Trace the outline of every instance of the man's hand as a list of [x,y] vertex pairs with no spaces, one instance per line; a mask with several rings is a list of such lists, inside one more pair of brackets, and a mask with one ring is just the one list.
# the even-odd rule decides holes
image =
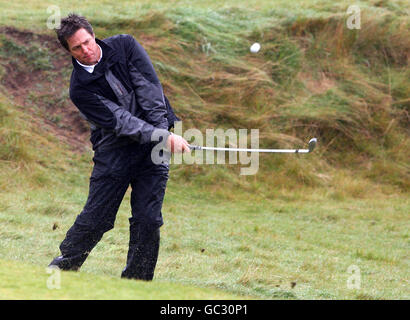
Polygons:
[[177,153],[190,152],[190,147],[189,149],[188,143],[184,138],[180,136],[175,134],[172,134],[168,137],[167,142],[167,149],[173,153]]

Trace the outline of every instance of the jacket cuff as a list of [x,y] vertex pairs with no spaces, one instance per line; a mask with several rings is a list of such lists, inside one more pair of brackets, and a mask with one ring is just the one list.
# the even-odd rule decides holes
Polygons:
[[165,129],[159,128],[155,128],[152,133],[151,138],[151,142],[159,143],[163,144],[164,149],[166,147],[166,143],[168,138],[171,134],[171,132]]

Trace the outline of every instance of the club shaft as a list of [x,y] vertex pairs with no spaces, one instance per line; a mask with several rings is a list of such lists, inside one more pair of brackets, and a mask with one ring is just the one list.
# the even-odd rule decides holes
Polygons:
[[190,146],[192,145],[188,146],[193,150],[206,150],[219,151],[240,152],[250,152],[271,153],[308,153],[311,151],[308,149],[257,149],[237,148],[232,148],[212,147]]

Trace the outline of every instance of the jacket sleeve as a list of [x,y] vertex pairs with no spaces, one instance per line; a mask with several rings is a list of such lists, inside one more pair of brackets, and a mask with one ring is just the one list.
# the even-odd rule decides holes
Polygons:
[[170,134],[168,130],[156,127],[149,123],[139,118],[134,116],[129,112],[110,100],[104,97],[86,90],[78,90],[74,93],[70,91],[70,98],[87,120],[93,125],[108,131],[114,132],[118,137],[127,136],[142,143],[147,143],[151,142],[152,137],[163,137],[165,142]]
[[126,35],[124,40],[125,51],[127,58],[129,71],[133,88],[136,93],[136,98],[140,107],[144,110],[145,118],[157,128],[168,129],[167,108],[162,87],[147,53],[141,45],[130,35]]

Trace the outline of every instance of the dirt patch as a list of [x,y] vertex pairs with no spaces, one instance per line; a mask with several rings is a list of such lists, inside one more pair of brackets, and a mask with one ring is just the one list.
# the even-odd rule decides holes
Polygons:
[[155,47],[155,46],[158,42],[158,39],[155,37],[150,35],[144,34],[139,34],[138,38],[137,39],[143,46],[144,48]]
[[[50,35],[38,34],[25,30],[20,30],[10,27],[0,27],[0,34],[19,48],[27,48],[27,56],[10,53],[10,57],[6,56],[1,62],[6,74],[1,80],[1,84],[6,88],[7,94],[19,105],[23,106],[35,119],[35,123],[44,126],[62,142],[68,144],[73,151],[82,152],[86,149],[91,147],[89,140],[89,127],[86,121],[80,117],[78,110],[72,103],[68,96],[69,82],[71,71],[71,56],[61,47],[56,38]],[[43,50],[49,59],[47,68],[40,69],[34,68],[27,63],[27,58],[37,49]]]
[[334,87],[335,86],[335,82],[334,80],[329,78],[322,72],[320,74],[318,78],[313,78],[311,74],[303,72],[300,72],[298,76],[300,80],[304,83],[307,89],[311,92],[315,94],[321,94]]

